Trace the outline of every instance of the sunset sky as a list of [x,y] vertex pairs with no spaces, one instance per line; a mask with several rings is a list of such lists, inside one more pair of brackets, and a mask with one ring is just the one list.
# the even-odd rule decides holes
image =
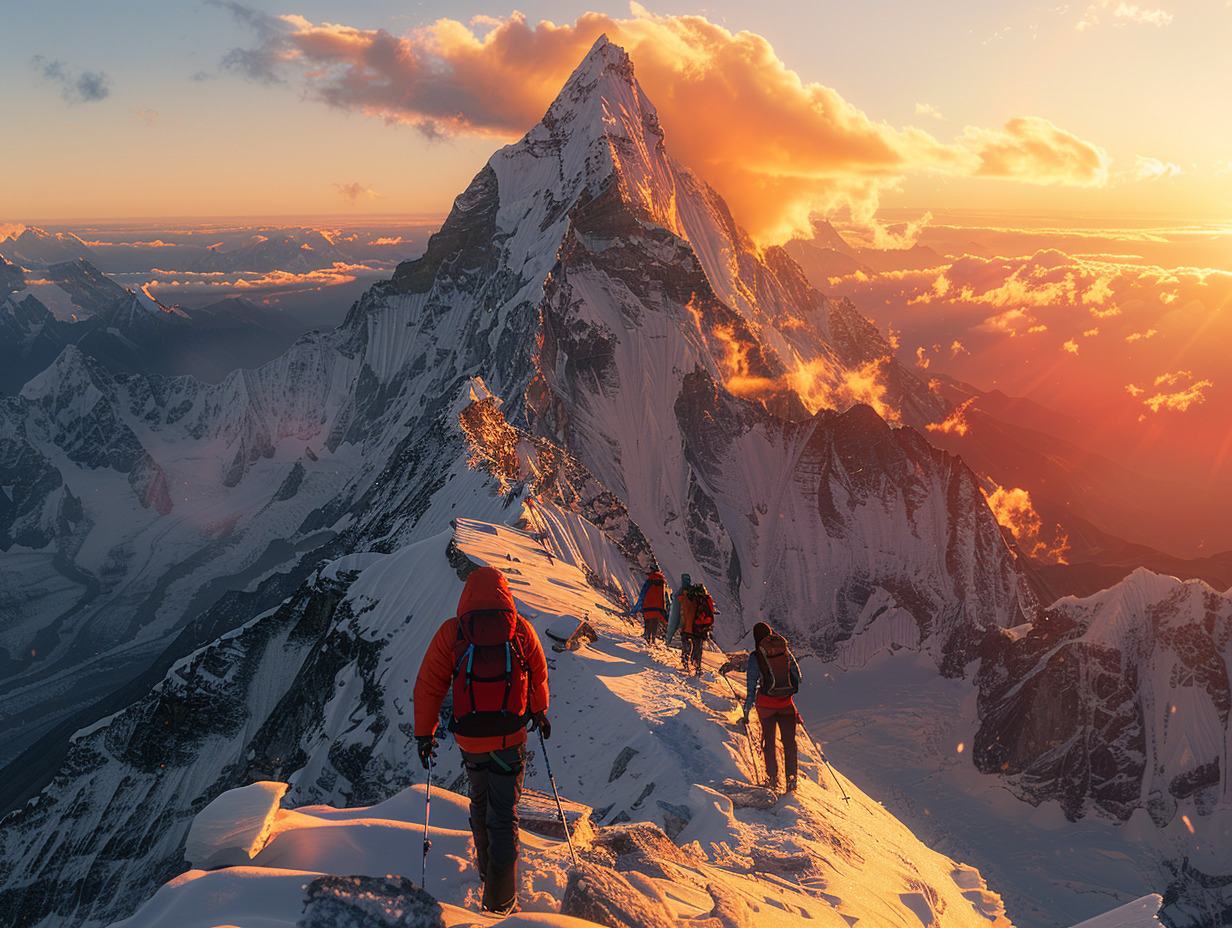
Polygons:
[[70,0],[7,3],[0,39],[0,115],[7,135],[0,184],[0,220],[27,222],[142,216],[397,214],[441,213],[496,146],[517,137],[535,121],[600,31],[629,48],[677,156],[711,180],[759,239],[782,239],[817,207],[870,214],[879,207],[1021,209],[1227,219],[1232,216],[1232,2],[1217,0],[1059,4],[959,2],[936,5],[875,0],[859,4],[714,2],[643,8],[585,3],[446,3],[141,0],[86,4]]
[[[156,239],[167,218],[292,217],[335,223],[382,215],[432,227],[495,149],[531,128],[601,32],[626,48],[665,129],[669,150],[724,195],[738,220],[763,244],[785,241],[819,213],[833,219],[851,244],[934,249],[922,262],[814,281],[831,297],[848,296],[896,341],[899,357],[931,376],[938,372],[1041,402],[1099,426],[1087,433],[1129,465],[1215,487],[1232,476],[1232,383],[1224,373],[1232,331],[1232,61],[1232,0],[1160,0],[1160,5],[1103,0],[1075,5],[976,2],[748,3],[598,8],[589,3],[448,3],[117,0],[106,4],[21,0],[7,6],[0,38],[0,114],[6,133],[0,184],[0,223],[59,225],[152,216],[139,235]],[[148,281],[174,300],[172,283],[153,274]]]

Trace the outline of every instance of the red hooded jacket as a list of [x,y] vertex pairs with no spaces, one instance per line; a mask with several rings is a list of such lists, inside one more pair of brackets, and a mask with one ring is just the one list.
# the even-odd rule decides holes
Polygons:
[[[453,683],[455,673],[454,648],[459,638],[459,616],[478,611],[491,610],[513,612],[515,616],[514,639],[528,665],[529,691],[529,711],[533,713],[548,708],[549,700],[546,659],[537,634],[527,621],[516,613],[516,606],[504,574],[492,567],[480,567],[469,575],[460,598],[456,616],[445,621],[434,636],[425,654],[414,686],[413,699],[416,736],[435,735],[442,704]],[[511,734],[479,737],[455,735],[460,748],[466,752],[483,753],[524,743],[527,737],[525,728],[521,728]]]

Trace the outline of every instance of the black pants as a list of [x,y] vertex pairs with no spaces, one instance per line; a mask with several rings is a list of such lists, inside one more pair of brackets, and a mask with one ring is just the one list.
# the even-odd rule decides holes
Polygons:
[[682,663],[686,671],[692,666],[697,671],[701,670],[703,645],[707,637],[705,633],[700,634],[682,633]]
[[776,729],[780,736],[783,744],[787,780],[794,780],[797,776],[797,748],[796,739],[797,717],[795,706],[791,705],[780,709],[757,708],[758,717],[762,731],[762,744],[766,775],[770,785],[778,784],[779,771],[775,739]]
[[644,631],[644,640],[650,645],[654,640],[662,637],[664,617],[661,611],[656,609],[652,609],[643,611]]
[[519,822],[517,806],[522,792],[525,751],[524,744],[484,754],[461,752],[470,787],[470,823],[476,851],[476,862],[483,884],[482,906],[492,910],[507,906],[517,895],[516,867],[519,850]]

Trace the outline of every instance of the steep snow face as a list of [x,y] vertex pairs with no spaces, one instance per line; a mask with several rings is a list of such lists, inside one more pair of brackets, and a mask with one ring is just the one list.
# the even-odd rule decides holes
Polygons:
[[[518,435],[502,491],[530,488],[603,524],[632,563],[705,579],[725,609],[720,638],[732,642],[758,617],[795,625],[807,604],[781,614],[786,589],[835,608],[813,639],[824,654],[857,664],[878,648],[921,646],[948,672],[960,672],[986,625],[1018,623],[1012,556],[995,535],[986,507],[956,463],[922,454],[911,434],[852,428],[844,469],[822,461],[833,417],[813,421],[789,377],[797,360],[817,367],[826,386],[845,379],[881,350],[875,329],[849,307],[824,304],[778,253],[751,251],[715,196],[666,158],[657,124],[619,48],[598,43],[541,126],[493,158],[461,196],[425,254],[367,292],[335,333],[306,336],[279,360],[211,387],[188,378],[110,376],[71,351],[3,411],[1,466],[36,478],[21,498],[0,492],[0,525],[13,514],[13,543],[0,568],[22,620],[1,647],[4,747],[10,754],[153,661],[154,671],[279,602],[325,559],[355,549],[390,553],[446,531],[455,517],[499,520],[502,506],[470,468],[456,404],[480,375],[527,435]],[[31,828],[57,834],[76,808],[68,800],[24,821],[10,876],[25,886],[52,879]],[[350,784],[382,783],[349,755],[321,762],[305,747],[303,765]],[[221,693],[258,658],[226,652],[213,667]],[[75,883],[90,901],[132,874],[122,866],[105,883]],[[198,797],[225,779],[211,766],[191,775]],[[799,516],[794,530],[768,517],[788,495]],[[172,818],[187,814],[167,792],[149,801]],[[44,905],[77,905],[44,882]],[[832,572],[801,556],[836,557]],[[94,787],[112,797],[123,776]],[[737,402],[724,385],[759,398]],[[88,768],[70,761],[69,783]],[[866,414],[844,393],[838,405]]]
[[[794,390],[775,386],[780,369],[742,317],[717,298],[690,245],[663,228],[628,231],[633,214],[607,194],[571,212],[571,226],[545,290],[537,374],[526,395],[531,430],[561,442],[623,498],[670,576],[702,577],[726,614],[717,635],[730,643],[763,617],[793,630],[829,658],[838,657],[841,641],[844,661],[857,664],[881,647],[927,647],[947,673],[961,673],[986,627],[1016,623],[1033,605],[972,474],[907,428],[894,433],[866,406],[853,406],[843,419],[825,411],[810,419]],[[732,356],[738,355],[742,379],[765,385],[762,403],[740,400],[724,389]]]
[[[248,821],[253,871],[185,872],[128,923],[130,927],[172,923],[182,894],[200,901],[199,892],[238,879],[277,880],[289,871],[393,874],[417,865],[423,790],[412,741],[410,694],[418,664],[439,623],[453,612],[465,573],[484,563],[504,571],[519,607],[545,641],[585,619],[600,637],[579,651],[549,651],[554,735],[548,744],[557,786],[565,799],[593,808],[596,825],[651,821],[680,845],[632,865],[634,885],[681,917],[706,915],[726,888],[788,924],[849,924],[857,920],[904,928],[940,918],[957,926],[1007,925],[999,901],[973,868],[930,852],[877,804],[804,749],[800,792],[778,802],[748,784],[757,774],[730,690],[713,672],[719,660],[707,655],[708,674],[700,681],[678,675],[675,656],[645,646],[602,589],[632,592],[636,582],[623,556],[599,530],[569,511],[541,501],[506,512],[518,526],[459,519],[455,531],[387,554],[354,554],[328,565],[281,607],[179,663],[147,698],[76,738],[70,760],[77,772],[9,820],[2,862],[5,911],[41,917],[35,904],[51,893],[57,923],[102,923],[131,911],[157,887],[187,868],[183,855],[192,816],[227,789],[268,780],[288,783],[286,811],[263,799],[267,822]],[[468,862],[464,799],[434,789],[429,891],[454,906],[473,905],[478,884]],[[553,912],[563,889],[568,850],[562,841],[528,836],[521,891],[529,911]],[[456,789],[464,779],[453,744],[443,744],[436,786]],[[542,750],[532,745],[527,787],[551,793]],[[250,913],[214,911],[210,916],[246,925]],[[211,854],[198,831],[193,854]],[[294,923],[298,910],[266,913]],[[123,820],[107,810],[133,809]],[[583,856],[591,842],[578,832]]]
[[692,492],[709,495],[743,559],[738,565],[746,615],[758,614],[789,633],[796,644],[843,669],[862,666],[874,653],[906,647],[926,651],[944,674],[957,677],[976,656],[985,635],[1035,607],[1004,545],[1000,527],[984,505],[977,478],[961,462],[934,449],[913,429],[892,429],[867,406],[857,406],[840,415],[823,411],[808,420],[786,424],[750,408],[741,413],[703,376],[689,377],[675,408],[695,482]]
[[1229,812],[1229,715],[1232,710],[1228,663],[1232,648],[1232,595],[1217,592],[1200,581],[1182,581],[1140,569],[1116,586],[1086,599],[1064,598],[1047,609],[1025,635],[992,639],[978,675],[980,726],[974,740],[974,759],[980,770],[999,773],[1017,794],[1035,804],[1056,799],[1070,821],[1092,814],[1124,824],[1161,854],[1173,872],[1165,912],[1176,925],[1212,925],[1232,907],[1232,819]]

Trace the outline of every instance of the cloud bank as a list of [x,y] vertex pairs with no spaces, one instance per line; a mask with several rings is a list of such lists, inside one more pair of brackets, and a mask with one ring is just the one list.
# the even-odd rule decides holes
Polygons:
[[915,171],[1045,184],[1096,185],[1106,183],[1108,158],[1103,149],[1037,116],[1015,117],[998,129],[968,127],[949,143],[917,128],[897,129],[871,118],[828,86],[805,82],[780,59],[766,39],[750,32],[733,32],[700,16],[655,16],[634,3],[626,20],[588,12],[570,24],[530,23],[516,11],[506,18],[477,17],[466,23],[444,18],[404,36],[309,20],[297,14],[274,17],[229,0],[214,0],[213,5],[228,9],[253,33],[255,45],[227,53],[223,67],[257,81],[289,83],[326,104],[413,126],[431,137],[467,134],[514,140],[538,121],[574,67],[602,33],[627,49],[636,63],[638,77],[658,109],[672,152],[721,192],[742,224],[760,241],[780,241],[807,229],[811,212],[844,209],[867,221],[876,212],[881,192]]
[[[1099,441],[1118,441],[1119,453],[1155,462],[1188,466],[1216,460],[1212,440],[1225,435],[1232,449],[1232,383],[1227,375],[1227,346],[1232,340],[1232,272],[1209,268],[1144,266],[1131,257],[1077,256],[1046,248],[1026,257],[951,257],[937,267],[831,279],[830,296],[848,296],[881,326],[892,325],[901,335],[900,359],[939,377],[948,376],[978,387],[1024,397],[1099,425]],[[967,422],[962,410],[936,430],[961,433]]]
[[1088,6],[1076,27],[1080,31],[1088,30],[1110,20],[1114,24],[1139,24],[1160,27],[1169,25],[1174,18],[1172,13],[1164,9],[1144,7],[1118,0],[1098,0]]
[[58,88],[62,99],[67,103],[71,104],[101,101],[109,96],[111,80],[104,72],[77,71],[60,61],[48,60],[41,55],[35,55],[31,61],[31,66],[38,72],[42,79]]

